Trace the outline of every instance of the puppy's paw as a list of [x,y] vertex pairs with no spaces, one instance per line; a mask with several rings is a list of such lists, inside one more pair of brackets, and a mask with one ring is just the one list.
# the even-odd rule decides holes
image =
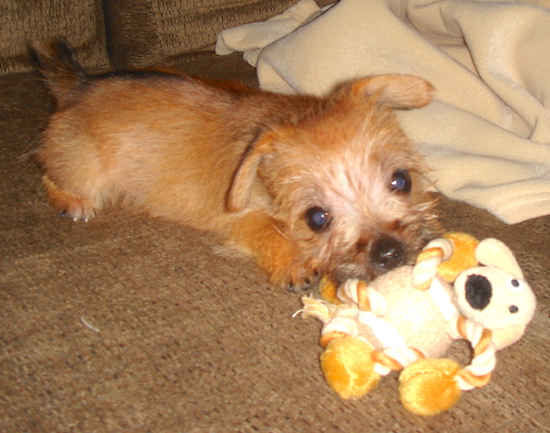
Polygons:
[[262,211],[246,213],[245,218],[238,220],[232,228],[230,239],[231,243],[255,258],[257,265],[267,273],[273,286],[284,288],[290,291],[296,292],[300,290],[306,290],[317,282],[317,272],[319,263],[306,253],[294,242],[290,236],[283,234],[284,230],[278,227],[278,223]]
[[308,262],[303,263],[296,263],[274,271],[271,275],[271,280],[272,284],[282,287],[291,292],[296,292],[308,290],[314,287],[319,281],[319,276],[314,267]]
[[91,205],[87,203],[82,203],[78,204],[72,203],[70,205],[66,206],[60,211],[59,215],[64,218],[70,219],[73,221],[80,221],[87,222],[97,214],[95,208]]
[[76,196],[61,189],[51,180],[46,176],[44,176],[43,181],[47,191],[50,200],[53,206],[57,208],[60,212],[60,216],[76,221],[87,221],[95,216],[97,212],[97,208],[93,202],[87,199]]

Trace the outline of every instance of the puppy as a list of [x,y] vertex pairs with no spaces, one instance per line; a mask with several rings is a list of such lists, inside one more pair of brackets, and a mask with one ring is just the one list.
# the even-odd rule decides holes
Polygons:
[[260,91],[240,85],[218,85],[176,74],[143,71],[89,76],[80,68],[64,44],[36,50],[39,67],[58,105],[45,131],[37,154],[44,169],[43,182],[52,204],[70,219],[87,221],[105,206],[120,203],[200,229],[217,233],[223,242],[254,258],[275,285],[302,289],[323,273],[340,280],[352,276],[368,280],[399,265],[410,262],[425,243],[440,233],[431,198],[425,192],[422,180],[423,164],[398,124],[394,110],[418,108],[431,102],[433,87],[424,80],[413,76],[389,75],[364,78],[345,83],[323,98],[307,95],[284,95]]

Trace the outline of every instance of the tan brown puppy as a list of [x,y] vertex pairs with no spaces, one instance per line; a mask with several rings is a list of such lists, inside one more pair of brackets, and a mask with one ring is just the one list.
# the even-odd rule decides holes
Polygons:
[[369,278],[413,259],[419,248],[438,233],[438,225],[432,211],[432,200],[425,194],[421,176],[424,167],[400,128],[393,110],[422,107],[430,102],[433,89],[429,83],[417,77],[393,75],[371,77],[344,83],[326,98],[303,95],[283,95],[259,91],[239,85],[217,85],[175,74],[152,72],[116,73],[91,77],[83,72],[63,43],[52,48],[36,50],[40,68],[58,104],[45,131],[38,154],[45,171],[44,184],[53,205],[73,220],[87,220],[108,204],[121,203],[201,229],[216,232],[226,243],[253,257],[269,275],[273,284],[303,288],[318,273]]

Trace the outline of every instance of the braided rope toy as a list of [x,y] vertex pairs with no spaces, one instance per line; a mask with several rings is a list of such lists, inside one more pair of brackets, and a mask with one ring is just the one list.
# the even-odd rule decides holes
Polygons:
[[[480,241],[461,233],[453,233],[430,242],[419,256],[415,267],[403,266],[379,278],[369,285],[360,280],[349,280],[337,288],[327,279],[320,289],[325,300],[307,296],[301,299],[305,307],[300,312],[304,318],[313,317],[324,323],[319,344],[325,349],[321,356],[321,368],[330,387],[343,398],[360,398],[372,390],[381,377],[400,370],[400,397],[405,407],[414,414],[429,416],[449,409],[459,400],[462,392],[485,386],[489,382],[496,363],[496,352],[521,338],[526,326],[533,316],[536,304],[535,298],[510,250],[498,240],[490,239]],[[462,368],[456,361],[441,357],[456,339],[467,340],[474,350],[470,364]]]

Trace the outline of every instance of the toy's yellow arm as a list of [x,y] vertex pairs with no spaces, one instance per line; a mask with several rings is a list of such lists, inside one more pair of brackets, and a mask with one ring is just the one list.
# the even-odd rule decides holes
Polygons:
[[416,265],[413,272],[413,284],[420,290],[427,290],[430,286],[433,279],[437,272],[447,283],[453,283],[457,276],[466,269],[476,266],[477,262],[475,250],[479,243],[477,239],[467,234],[459,232],[451,232],[440,238],[431,241],[418,256]]

